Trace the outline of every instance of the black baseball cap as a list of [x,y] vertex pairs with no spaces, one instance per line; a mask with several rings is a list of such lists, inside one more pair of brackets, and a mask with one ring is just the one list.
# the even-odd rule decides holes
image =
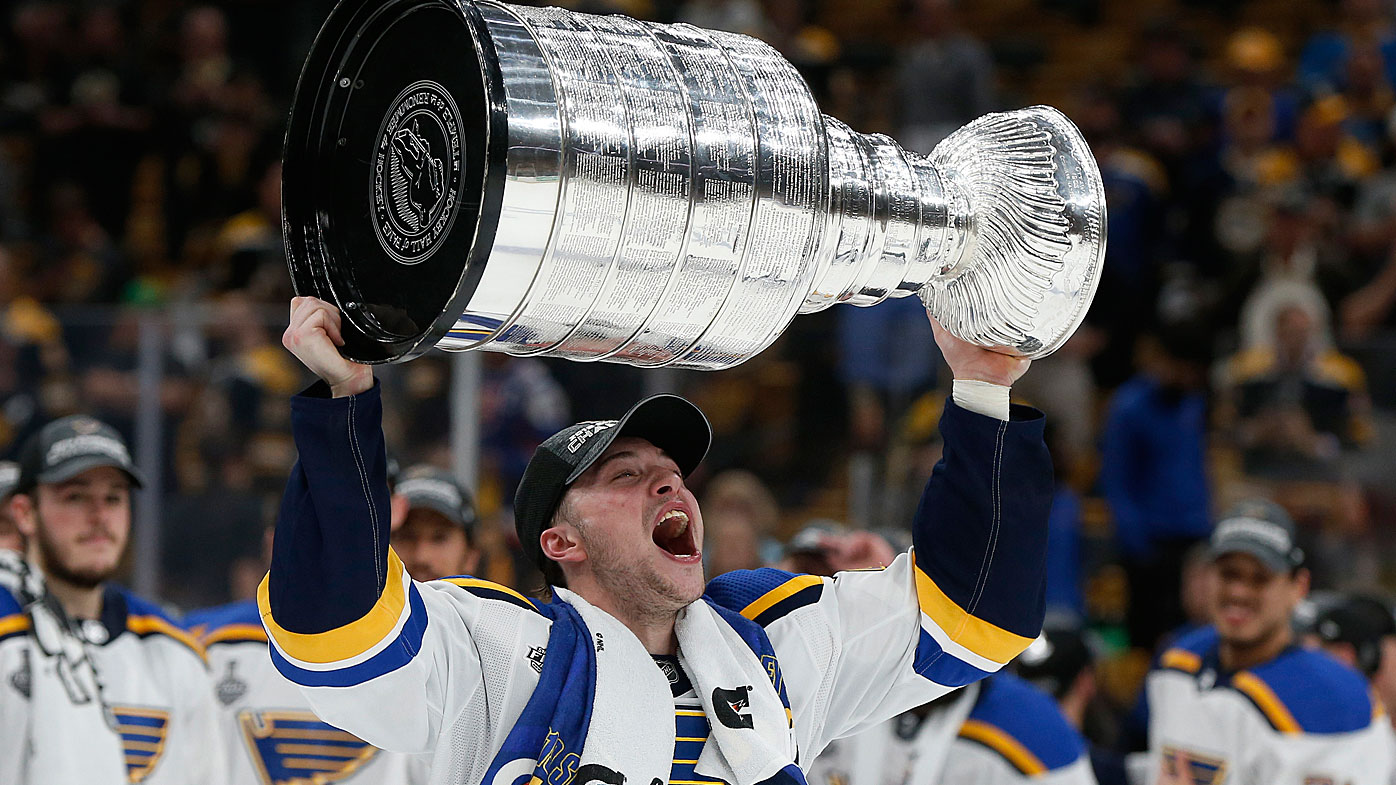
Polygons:
[[1359,668],[1370,677],[1380,665],[1380,647],[1382,638],[1396,635],[1396,618],[1387,604],[1376,598],[1363,595],[1348,595],[1342,597],[1338,602],[1320,611],[1313,625],[1313,633],[1325,643],[1347,643],[1353,646],[1357,654]]
[[1020,677],[1058,699],[1065,695],[1080,674],[1092,664],[1094,658],[1091,648],[1080,631],[1070,628],[1046,628],[1014,661],[1014,666]]
[[409,509],[430,509],[440,514],[452,523],[462,527],[468,534],[473,533],[477,519],[477,514],[473,499],[462,483],[450,472],[431,465],[422,464],[410,467],[399,475],[394,493],[407,499]]
[[1257,499],[1243,501],[1232,507],[1217,525],[1211,536],[1209,552],[1213,560],[1229,553],[1248,553],[1274,572],[1289,572],[1303,564],[1304,553],[1295,543],[1295,526],[1289,515],[1278,505],[1270,501]]
[[539,541],[540,534],[547,528],[567,488],[599,458],[616,439],[624,436],[642,438],[665,452],[676,464],[685,477],[697,468],[711,445],[712,433],[708,419],[694,404],[677,395],[662,394],[643,399],[618,420],[588,421],[568,426],[544,441],[535,451],[526,468],[515,495],[514,513],[516,529],[524,552],[541,568],[545,562]]
[[19,480],[13,492],[27,492],[37,485],[61,483],[93,468],[109,466],[122,470],[137,488],[144,486],[143,475],[131,459],[126,443],[115,428],[87,415],[70,415],[47,424],[29,439],[21,451]]

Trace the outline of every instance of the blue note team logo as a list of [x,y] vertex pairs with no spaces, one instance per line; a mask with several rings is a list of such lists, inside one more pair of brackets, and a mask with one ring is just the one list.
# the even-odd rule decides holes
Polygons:
[[264,785],[328,785],[351,775],[372,759],[378,750],[356,736],[327,724],[308,712],[294,711],[243,711],[238,714],[239,727]]
[[145,780],[155,768],[162,755],[169,724],[169,713],[158,709],[143,707],[111,706],[110,711],[117,732],[120,738],[127,768],[128,780],[132,783],[139,783]]
[[462,175],[462,123],[458,108],[449,93],[438,83],[425,80],[408,85],[391,105],[376,138],[372,171],[372,224],[384,252],[402,264],[419,264],[430,257],[449,233],[459,207],[458,193]]

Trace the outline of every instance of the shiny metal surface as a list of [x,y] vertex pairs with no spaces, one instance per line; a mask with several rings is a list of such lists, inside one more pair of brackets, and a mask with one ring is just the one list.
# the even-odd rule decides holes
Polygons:
[[1040,107],[983,117],[947,138],[929,157],[909,152],[885,136],[859,134],[821,113],[795,69],[770,46],[746,36],[541,8],[477,1],[478,17],[488,30],[478,60],[497,64],[508,127],[503,197],[485,270],[439,347],[707,369],[730,367],[766,349],[795,316],[843,302],[864,306],[916,293],[952,334],[1002,352],[1040,357],[1058,348],[1079,325],[1095,292],[1105,248],[1105,196],[1094,159],[1074,125],[1055,109]]

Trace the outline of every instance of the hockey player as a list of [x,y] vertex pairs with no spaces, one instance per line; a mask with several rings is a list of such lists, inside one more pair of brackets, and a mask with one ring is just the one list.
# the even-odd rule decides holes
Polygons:
[[1309,572],[1302,566],[1303,552],[1294,543],[1294,525],[1282,509],[1265,501],[1238,504],[1217,526],[1210,540],[1216,578],[1213,584],[1213,625],[1181,637],[1160,657],[1160,665],[1147,678],[1150,767],[1159,785],[1218,785],[1225,783],[1385,785],[1391,764],[1384,713],[1372,699],[1362,675],[1324,653],[1296,646],[1290,622],[1292,613],[1309,588]]
[[[812,764],[810,785],[927,785],[973,783],[980,785],[1013,785],[1031,783],[1059,785],[1096,785],[1084,738],[1071,726],[1051,697],[1011,672],[1001,672],[924,706],[912,710],[861,734],[836,742]],[[1041,649],[1043,637],[1033,644]]]
[[901,554],[887,569],[819,578],[768,570],[728,573],[705,586],[702,571],[702,515],[684,480],[702,460],[712,436],[705,416],[681,397],[658,396],[639,403],[620,420],[578,423],[547,439],[531,460],[515,498],[516,525],[523,546],[553,584],[554,602],[534,602],[500,585],[467,579],[413,583],[388,545],[381,403],[371,368],[340,357],[339,313],[318,299],[296,298],[283,342],[323,381],[292,401],[293,429],[300,455],[283,500],[270,573],[258,596],[277,668],[301,685],[320,717],[387,749],[432,753],[434,783],[621,785],[803,783],[802,768],[832,739],[855,733],[996,671],[1032,641],[1041,626],[1046,521],[1053,481],[1038,412],[1008,405],[1008,388],[1029,363],[968,345],[937,329],[937,340],[957,380],[941,424],[946,447],[913,523],[914,554]]
[[0,560],[0,782],[17,785],[144,783],[148,785],[224,782],[224,755],[217,727],[217,707],[202,648],[154,605],[109,582],[120,563],[130,531],[131,491],[143,482],[121,438],[113,428],[87,416],[71,416],[46,425],[22,448],[20,478],[8,506],[28,544],[28,561],[8,557]]
[[407,572],[415,580],[424,581],[475,573],[481,554],[475,546],[477,516],[471,496],[451,473],[428,465],[417,465],[404,470],[392,494],[405,502],[406,513],[400,525],[392,530],[390,538],[391,546],[401,559]]
[[297,687],[274,669],[255,600],[249,599],[186,614],[184,625],[204,646],[214,679],[216,696],[221,708],[221,729],[227,754],[228,785],[294,785],[298,783],[338,783],[342,785],[400,785],[411,782],[408,756],[385,752],[317,718]]

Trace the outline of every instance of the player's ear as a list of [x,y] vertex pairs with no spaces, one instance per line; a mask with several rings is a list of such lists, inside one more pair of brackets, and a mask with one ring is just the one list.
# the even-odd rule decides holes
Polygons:
[[8,507],[8,511],[20,533],[27,539],[33,538],[36,534],[37,524],[37,518],[34,507],[34,497],[27,493],[16,493],[5,503]]
[[562,563],[579,563],[586,560],[587,555],[577,530],[569,524],[561,524],[547,529],[540,534],[540,546],[545,557],[552,561]]
[[1306,568],[1300,567],[1295,570],[1293,580],[1297,595],[1296,599],[1302,599],[1308,595],[1310,589],[1311,579],[1311,572]]

